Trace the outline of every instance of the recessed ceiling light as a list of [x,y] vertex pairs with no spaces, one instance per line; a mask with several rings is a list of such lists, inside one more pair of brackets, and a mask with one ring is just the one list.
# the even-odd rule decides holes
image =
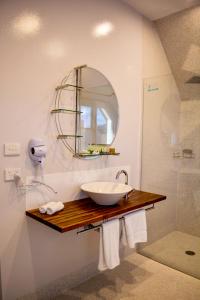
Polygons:
[[36,34],[40,29],[41,27],[41,21],[38,15],[31,13],[24,13],[18,17],[14,20],[13,27],[14,31],[17,35],[21,35],[23,36]]
[[105,21],[107,22],[103,22],[99,24],[98,24],[94,27],[93,34],[96,37],[102,37],[106,36],[111,33],[114,29],[113,23]]

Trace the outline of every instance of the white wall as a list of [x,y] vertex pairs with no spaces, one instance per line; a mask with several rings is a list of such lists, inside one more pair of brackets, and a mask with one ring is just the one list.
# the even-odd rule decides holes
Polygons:
[[[31,137],[41,137],[46,141],[49,149],[45,167],[45,173],[57,173],[81,170],[91,170],[128,164],[132,167],[132,176],[130,182],[137,188],[139,184],[140,152],[140,128],[142,84],[142,18],[127,6],[115,0],[72,0],[45,1],[35,0],[24,0],[12,1],[1,1],[0,12],[0,54],[1,58],[0,89],[1,108],[0,115],[0,132],[2,149],[0,158],[2,170],[6,167],[20,167],[24,177],[34,175],[34,171],[27,155],[27,143]],[[73,274],[90,274],[95,270],[98,253],[98,241],[94,232],[78,237],[74,231],[62,235],[40,224],[25,217],[25,196],[16,193],[15,184],[3,182],[3,175],[0,182],[1,197],[0,206],[0,235],[1,273],[3,293],[3,299],[11,300],[57,282],[64,278],[62,282],[66,286],[66,280],[76,282]],[[98,69],[111,81],[119,100],[120,116],[119,130],[114,145],[121,154],[119,157],[89,161],[75,160],[72,156],[56,139],[55,125],[49,113],[53,105],[55,87],[72,67],[85,64]],[[25,13],[37,15],[42,25],[35,34],[19,34],[19,28],[29,30],[31,23],[27,23],[25,29],[19,18]],[[94,38],[92,34],[93,27],[99,22],[105,20],[111,21],[114,25],[115,29],[111,35],[100,39]],[[3,142],[20,142],[22,148],[20,157],[3,157]],[[57,293],[49,288],[49,293]]]
[[[23,176],[33,176],[35,172],[27,155],[27,144],[30,138],[37,136],[45,139],[49,149],[44,171],[49,174],[52,183],[55,175],[55,182],[62,172],[84,171],[93,170],[125,165],[130,165],[131,169],[130,183],[135,187],[139,187],[140,173],[140,146],[142,106],[142,77],[159,76],[170,72],[160,41],[151,23],[143,20],[141,16],[124,4],[116,0],[93,0],[23,1],[10,1],[1,2],[0,13],[0,53],[1,57],[0,90],[1,107],[0,116],[0,131],[2,150],[0,158],[2,170],[6,167],[21,167]],[[1,275],[4,300],[12,300],[40,289],[39,295],[48,298],[57,294],[59,290],[88,276],[95,272],[98,255],[98,236],[94,233],[85,234],[77,238],[76,231],[63,234],[58,233],[47,227],[25,217],[25,196],[17,193],[14,184],[3,182],[3,175],[0,184],[1,195],[0,210],[0,233]],[[73,66],[85,64],[98,69],[111,81],[118,97],[120,113],[120,121],[119,128],[114,145],[121,154],[119,157],[112,157],[89,161],[75,160],[72,156],[56,139],[55,125],[49,113],[53,105],[55,87]],[[27,13],[37,15],[41,22],[41,27],[34,35],[19,34],[19,20],[20,16]],[[114,23],[114,31],[109,36],[97,39],[92,34],[93,27],[98,23],[105,20]],[[19,142],[22,147],[21,156],[9,158],[3,156],[3,142]],[[25,29],[30,28],[30,22]]]

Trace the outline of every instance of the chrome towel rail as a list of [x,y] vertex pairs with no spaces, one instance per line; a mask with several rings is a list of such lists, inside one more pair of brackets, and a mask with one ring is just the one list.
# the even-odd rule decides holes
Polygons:
[[[93,230],[97,230],[101,228],[102,224],[97,225],[89,224],[83,227],[85,228],[79,231],[77,231],[77,234],[83,233],[87,231]],[[145,208],[146,212],[147,211],[154,209],[155,207],[154,202],[151,207]],[[123,216],[117,219],[121,220],[124,219],[124,216],[126,215]],[[103,222],[105,222],[108,220],[103,220]]]

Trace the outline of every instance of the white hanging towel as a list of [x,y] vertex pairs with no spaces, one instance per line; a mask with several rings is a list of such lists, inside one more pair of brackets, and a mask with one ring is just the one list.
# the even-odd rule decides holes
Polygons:
[[101,272],[107,269],[112,269],[119,265],[120,261],[119,256],[119,219],[115,219],[102,224],[101,228],[100,229],[100,234],[99,255],[99,261],[98,268]]
[[147,241],[147,232],[146,217],[146,213],[145,209],[141,209],[127,215],[125,215],[122,221],[122,242],[124,246],[128,246],[127,245],[131,248],[135,248],[136,243],[145,242]]

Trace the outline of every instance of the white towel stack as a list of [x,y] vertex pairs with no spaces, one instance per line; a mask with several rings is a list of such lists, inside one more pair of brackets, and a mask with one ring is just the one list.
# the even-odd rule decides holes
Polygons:
[[60,202],[48,202],[48,203],[41,206],[39,208],[40,213],[48,213],[46,214],[51,215],[63,209],[64,207],[63,203],[59,201]]
[[131,248],[135,248],[136,243],[145,242],[147,241],[147,231],[146,218],[146,214],[145,209],[142,209],[135,212],[126,215],[122,221],[122,242],[124,246],[128,246],[127,245]]
[[100,235],[99,256],[99,263],[98,268],[101,272],[107,269],[112,269],[119,265],[120,261],[119,256],[119,219],[115,219],[102,224],[102,226],[100,229]]

